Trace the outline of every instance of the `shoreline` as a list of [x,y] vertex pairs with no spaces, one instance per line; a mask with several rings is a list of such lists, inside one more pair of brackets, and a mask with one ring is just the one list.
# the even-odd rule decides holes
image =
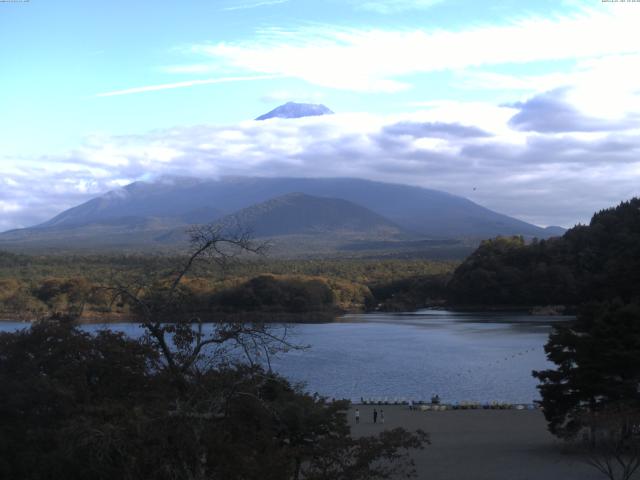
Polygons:
[[576,307],[569,305],[446,305],[442,306],[425,307],[426,310],[443,310],[462,313],[515,313],[533,316],[556,316],[560,317],[567,316],[573,316],[576,312]]
[[[333,323],[341,316],[349,314],[349,312],[317,312],[295,313],[282,312],[278,313],[265,313],[261,312],[249,313],[227,313],[217,312],[210,313],[201,320],[203,324],[249,322],[258,323],[277,323],[316,324]],[[74,320],[80,325],[103,324],[141,324],[141,319],[129,314],[110,313],[106,314],[92,314],[84,314]],[[1,312],[0,317],[0,322],[34,323],[47,318],[47,316],[26,315],[22,313],[13,313]]]
[[[367,311],[339,311],[325,312],[321,311],[296,313],[290,312],[241,312],[237,313],[219,312],[208,312],[202,323],[226,323],[239,322],[318,324],[338,322],[343,321],[343,317],[350,315],[383,314],[416,314],[422,310],[461,313],[509,313],[535,317],[541,316],[568,317],[574,315],[573,307],[567,306],[454,306],[439,305],[432,307],[425,307],[414,310],[398,311],[373,310]],[[91,313],[81,315],[77,320],[79,324],[107,324],[140,323],[139,319],[129,314],[109,312],[110,313],[89,312]],[[32,323],[47,317],[21,312],[0,312],[0,322],[9,322]],[[562,307],[562,312],[558,308]]]
[[464,410],[509,410],[530,411],[543,409],[537,403],[523,402],[512,402],[494,401],[488,402],[460,401],[445,403],[434,404],[423,400],[414,401],[390,402],[383,402],[362,400],[360,401],[351,401],[351,406],[362,407],[366,406],[374,408],[383,407],[388,407],[405,408],[411,411],[424,412],[438,412]]

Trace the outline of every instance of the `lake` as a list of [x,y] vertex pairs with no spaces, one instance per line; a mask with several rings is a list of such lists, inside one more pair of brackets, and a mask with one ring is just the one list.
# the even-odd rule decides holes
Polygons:
[[[295,382],[305,382],[308,391],[335,398],[427,400],[437,393],[445,403],[462,401],[528,403],[539,398],[531,371],[549,368],[543,348],[553,324],[566,321],[569,317],[552,317],[507,313],[464,313],[439,310],[422,310],[411,313],[383,313],[346,315],[333,323],[292,325],[289,334],[292,341],[311,346],[307,350],[290,352],[272,360],[274,369]],[[133,324],[111,324],[110,328],[124,331],[132,336],[140,335],[140,326]],[[26,327],[24,323],[0,322],[0,330],[8,331]],[[82,327],[94,331],[104,326],[88,325]]]

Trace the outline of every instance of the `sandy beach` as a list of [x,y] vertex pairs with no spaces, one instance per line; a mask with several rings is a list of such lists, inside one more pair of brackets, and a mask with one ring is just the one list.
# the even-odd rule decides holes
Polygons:
[[[430,434],[432,444],[414,454],[420,480],[597,480],[605,478],[592,467],[588,466],[577,456],[563,452],[563,444],[547,431],[544,417],[540,411],[496,410],[459,410],[432,412],[412,411],[406,406],[386,406],[354,405],[349,414],[353,435],[371,435],[386,429],[403,427],[409,430],[422,429]],[[373,423],[373,408],[384,410],[385,424]],[[360,424],[355,424],[355,407],[360,409]]]

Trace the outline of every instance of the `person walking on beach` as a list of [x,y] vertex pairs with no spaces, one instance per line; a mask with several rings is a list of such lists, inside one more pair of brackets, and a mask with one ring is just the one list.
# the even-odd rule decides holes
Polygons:
[[356,424],[359,424],[360,416],[360,414],[359,409],[356,409],[355,412],[355,420]]
[[378,422],[377,421],[378,413],[376,409],[374,407],[373,414],[373,422],[374,424]]
[[384,424],[384,412],[382,408],[380,411],[380,418],[381,424]]

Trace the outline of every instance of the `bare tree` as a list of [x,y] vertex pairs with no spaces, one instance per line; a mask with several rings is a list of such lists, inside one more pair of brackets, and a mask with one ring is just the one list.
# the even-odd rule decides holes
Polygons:
[[201,316],[189,308],[189,298],[183,286],[184,278],[201,262],[213,262],[223,270],[244,255],[263,255],[267,247],[266,243],[254,243],[249,231],[238,226],[213,224],[197,226],[189,230],[191,251],[184,263],[179,268],[167,275],[142,276],[126,281],[114,278],[109,288],[113,293],[113,300],[121,300],[131,305],[132,309],[140,318],[148,338],[161,352],[167,367],[171,372],[181,377],[195,375],[201,366],[210,366],[212,362],[228,362],[234,352],[240,352],[251,366],[264,360],[270,370],[270,359],[273,354],[300,347],[290,342],[286,325],[275,328],[269,324],[238,322],[214,323],[205,330]]
[[[187,469],[183,472],[176,472],[176,476],[197,479],[205,479],[208,459],[206,443],[200,441],[214,422],[225,419],[230,402],[240,397],[250,397],[273,418],[278,414],[255,394],[255,386],[268,382],[269,373],[265,374],[263,368],[252,368],[265,362],[269,372],[271,371],[271,355],[302,347],[289,342],[287,326],[276,327],[263,323],[235,322],[214,322],[205,327],[201,316],[192,310],[191,300],[183,285],[185,279],[200,262],[213,262],[224,271],[230,264],[243,256],[264,254],[267,244],[253,242],[249,231],[238,226],[213,224],[196,226],[189,230],[191,251],[182,265],[168,274],[143,275],[126,281],[114,278],[109,288],[115,300],[127,302],[139,317],[146,332],[145,339],[161,353],[166,368],[178,389],[173,400],[172,418],[179,418],[184,426],[188,425],[197,447],[193,454],[197,460],[190,463],[191,467],[180,466],[178,470]],[[254,382],[250,389],[242,375],[227,387],[211,389],[212,382],[203,381],[208,373],[228,367],[238,358],[243,358],[251,371]]]

